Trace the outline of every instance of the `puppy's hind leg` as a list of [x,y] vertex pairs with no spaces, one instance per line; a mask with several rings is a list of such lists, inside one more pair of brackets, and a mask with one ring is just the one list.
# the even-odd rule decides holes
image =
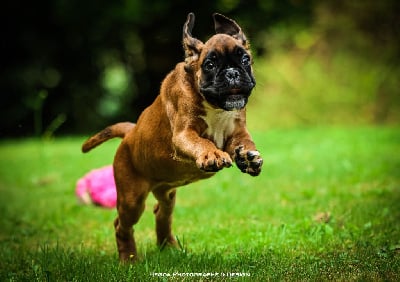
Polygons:
[[153,191],[153,193],[158,202],[154,207],[153,211],[155,215],[156,226],[157,244],[161,246],[168,245],[177,246],[177,242],[172,234],[172,217],[175,204],[176,193],[176,189],[164,188],[160,188]]
[[119,254],[119,258],[121,262],[132,262],[137,260],[137,250],[134,235],[133,225],[138,222],[145,208],[145,201],[148,195],[149,187],[149,183],[135,173],[129,159],[124,154],[120,154],[121,148],[117,153],[114,163],[114,173],[117,189],[117,206],[118,216],[114,222],[115,231],[117,246]]

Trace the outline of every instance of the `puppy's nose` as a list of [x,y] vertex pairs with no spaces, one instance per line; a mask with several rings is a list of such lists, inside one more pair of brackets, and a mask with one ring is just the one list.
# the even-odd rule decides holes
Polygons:
[[231,81],[233,82],[239,79],[240,74],[238,70],[231,68],[230,68],[226,70],[225,76],[227,80],[231,82]]

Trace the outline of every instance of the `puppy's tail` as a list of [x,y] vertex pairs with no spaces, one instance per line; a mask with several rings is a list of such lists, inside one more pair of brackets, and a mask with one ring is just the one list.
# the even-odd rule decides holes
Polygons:
[[129,122],[120,122],[122,123],[117,123],[106,128],[88,139],[88,140],[83,143],[82,148],[82,152],[85,153],[89,151],[97,146],[110,139],[117,137],[123,138],[126,134],[127,133],[134,128],[136,124]]

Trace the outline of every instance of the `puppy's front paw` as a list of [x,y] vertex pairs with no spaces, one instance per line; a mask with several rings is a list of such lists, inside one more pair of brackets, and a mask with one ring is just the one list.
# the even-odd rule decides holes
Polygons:
[[244,173],[247,173],[253,176],[257,176],[261,172],[261,168],[263,163],[263,159],[261,157],[259,152],[257,151],[245,150],[243,145],[236,147],[235,152],[235,161],[240,170]]
[[220,170],[225,167],[229,167],[232,165],[232,161],[229,155],[229,154],[219,150],[214,150],[216,151],[210,151],[203,154],[196,160],[197,167],[205,171],[210,172],[216,172]]

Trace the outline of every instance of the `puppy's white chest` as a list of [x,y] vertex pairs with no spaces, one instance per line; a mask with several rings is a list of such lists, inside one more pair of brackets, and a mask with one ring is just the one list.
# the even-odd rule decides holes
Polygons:
[[208,126],[206,130],[203,134],[203,136],[211,140],[215,143],[216,147],[222,150],[224,146],[226,140],[233,132],[235,127],[235,123],[239,115],[239,111],[227,111],[216,109],[210,108],[206,108],[206,115],[201,117]]

